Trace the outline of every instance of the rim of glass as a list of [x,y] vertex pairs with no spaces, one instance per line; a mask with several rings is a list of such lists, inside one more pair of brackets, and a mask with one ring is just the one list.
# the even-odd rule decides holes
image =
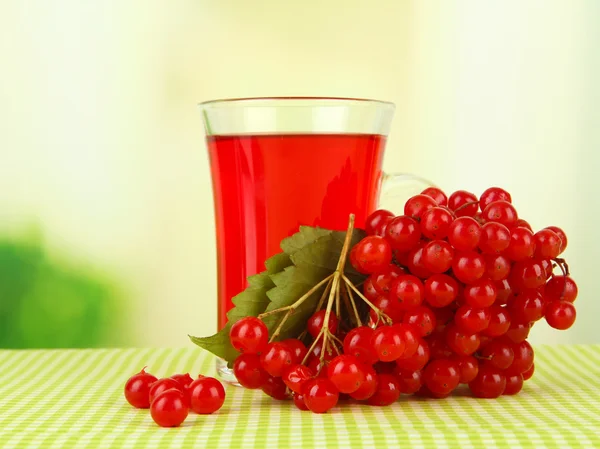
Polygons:
[[395,107],[395,103],[381,100],[363,98],[343,97],[310,96],[275,96],[273,97],[249,97],[227,98],[211,100],[198,103],[201,107],[218,105],[226,103],[229,104],[233,103],[256,102],[256,103],[267,102],[301,101],[330,101],[333,103],[345,103],[360,102],[376,104],[387,106]]

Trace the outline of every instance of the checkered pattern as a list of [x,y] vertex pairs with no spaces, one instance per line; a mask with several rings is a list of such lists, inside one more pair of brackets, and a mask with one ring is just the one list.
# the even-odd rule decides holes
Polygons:
[[0,351],[0,448],[212,448],[365,447],[388,448],[394,447],[437,448],[600,447],[600,345],[592,346],[544,346],[536,348],[536,373],[518,396],[487,400],[480,400],[461,395],[442,400],[434,400],[404,397],[394,406],[380,408],[358,405],[343,405],[322,416],[297,410],[292,403],[274,401],[259,392],[228,386],[226,403],[218,413],[208,416],[190,415],[181,428],[163,429],[154,424],[147,410],[137,410],[128,405],[123,396],[123,386],[127,378],[145,365],[155,375],[164,376],[179,372],[214,374],[214,357],[198,348],[176,349],[45,350]]

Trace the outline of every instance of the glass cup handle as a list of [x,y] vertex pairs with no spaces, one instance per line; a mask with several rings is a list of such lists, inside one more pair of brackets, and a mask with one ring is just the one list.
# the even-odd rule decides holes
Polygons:
[[379,208],[387,209],[398,214],[402,214],[405,202],[412,196],[418,194],[426,188],[436,186],[430,181],[425,179],[411,174],[395,173],[389,174],[384,172],[379,199]]

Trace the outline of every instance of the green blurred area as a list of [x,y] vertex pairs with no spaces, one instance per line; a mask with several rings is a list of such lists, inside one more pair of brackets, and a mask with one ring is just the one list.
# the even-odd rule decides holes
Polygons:
[[123,342],[122,303],[119,299],[120,292],[116,282],[88,267],[75,266],[74,262],[58,260],[47,254],[39,238],[17,239],[7,239],[0,237],[0,348],[72,348],[116,346]]

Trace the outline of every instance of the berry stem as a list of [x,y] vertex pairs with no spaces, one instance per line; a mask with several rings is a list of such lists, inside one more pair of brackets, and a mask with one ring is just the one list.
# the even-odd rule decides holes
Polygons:
[[557,258],[553,259],[557,264],[563,273],[564,276],[569,276],[570,274],[568,265],[565,259],[561,258]]
[[368,306],[376,312],[378,316],[380,316],[383,320],[389,324],[393,324],[391,318],[382,312],[367,299],[352,283],[344,274],[343,278],[347,286],[349,286]]
[[323,293],[315,310],[315,311],[319,311],[322,307],[326,297],[328,297],[332,284],[333,280],[333,275],[331,275],[328,283]]
[[472,205],[479,205],[479,201],[470,201],[472,202],[468,202],[460,206],[455,210],[454,211],[454,215],[461,210]]
[[355,316],[357,326],[362,326],[362,322],[359,314],[357,308],[352,291],[349,289],[346,283],[344,283],[344,287],[354,312],[354,318]]

